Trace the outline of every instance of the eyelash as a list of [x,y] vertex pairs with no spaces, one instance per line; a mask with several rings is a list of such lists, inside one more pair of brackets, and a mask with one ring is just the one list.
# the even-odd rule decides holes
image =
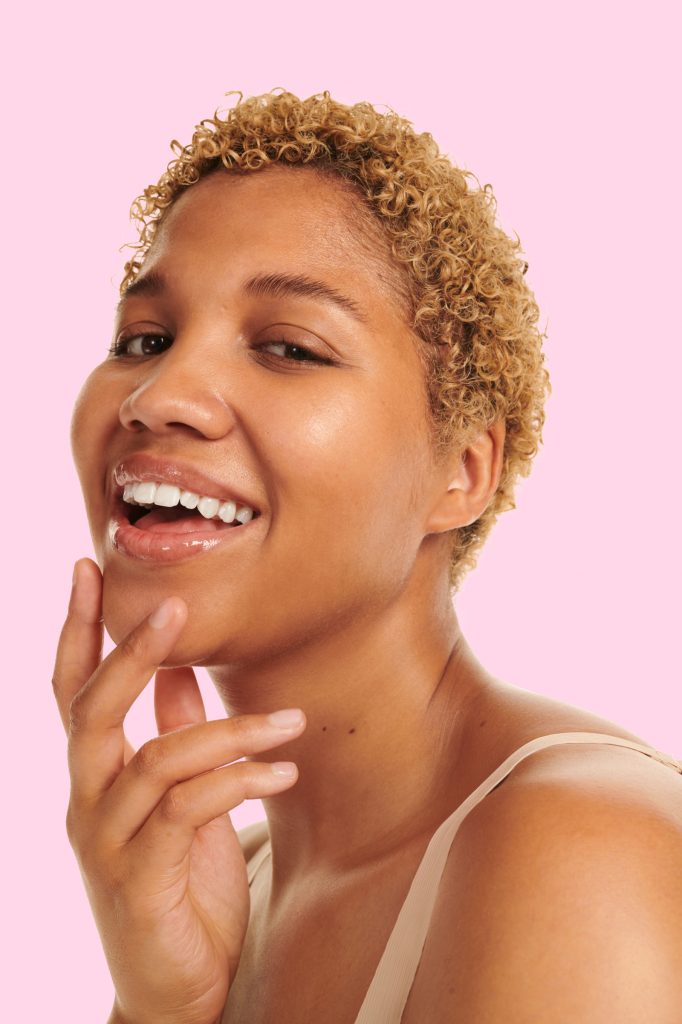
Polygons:
[[[166,336],[152,332],[141,332],[117,338],[109,348],[109,355],[122,358],[128,357],[129,353],[126,350],[126,346],[131,342],[139,338],[144,340],[149,338],[160,339],[166,341],[170,340]],[[148,355],[151,353],[146,353],[143,355]]]
[[[302,345],[281,340],[271,340],[254,347],[257,354],[262,354],[263,357],[298,364],[304,363],[326,365],[335,365],[335,360],[316,355],[312,350]],[[137,339],[159,339],[165,341],[170,341],[169,337],[153,332],[141,332],[117,338],[109,348],[109,355],[118,358],[144,358],[159,353],[145,353],[141,355],[130,355],[126,350],[126,346],[131,342]],[[295,350],[306,353],[306,358],[302,359],[287,358],[286,356],[263,351],[268,346],[277,345],[284,346],[286,350]]]

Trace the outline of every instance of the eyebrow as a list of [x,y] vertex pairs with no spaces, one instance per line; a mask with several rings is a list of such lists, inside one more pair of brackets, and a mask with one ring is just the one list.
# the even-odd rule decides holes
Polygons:
[[[241,290],[246,294],[258,297],[268,297],[278,298],[289,296],[311,298],[336,306],[363,324],[368,323],[368,318],[361,308],[354,300],[323,282],[301,274],[270,273],[254,275],[242,283]],[[168,288],[166,279],[159,271],[150,270],[133,281],[123,293],[117,306],[117,314],[128,299],[136,295],[156,296]]]

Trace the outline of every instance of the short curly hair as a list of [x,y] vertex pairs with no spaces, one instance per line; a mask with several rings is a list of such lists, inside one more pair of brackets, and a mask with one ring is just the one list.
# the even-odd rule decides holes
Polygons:
[[489,505],[474,523],[452,530],[450,581],[453,592],[476,562],[477,554],[499,513],[515,507],[514,492],[518,477],[527,476],[542,439],[545,399],[551,389],[543,355],[538,306],[524,276],[528,265],[519,257],[521,242],[508,237],[495,222],[496,202],[490,185],[481,186],[473,174],[453,165],[428,133],[416,134],[410,122],[390,110],[384,115],[366,101],[348,107],[334,100],[327,91],[302,100],[284,89],[245,99],[239,91],[234,106],[199,123],[188,146],[172,141],[174,157],[159,180],[134,201],[130,213],[140,235],[120,286],[122,294],[139,273],[163,215],[185,189],[221,166],[236,173],[252,172],[274,164],[287,166],[304,165],[342,180],[381,231],[392,262],[389,276],[401,279],[397,291],[423,355],[427,393],[438,453],[466,444],[475,434],[503,417],[506,427],[502,469],[498,488]]

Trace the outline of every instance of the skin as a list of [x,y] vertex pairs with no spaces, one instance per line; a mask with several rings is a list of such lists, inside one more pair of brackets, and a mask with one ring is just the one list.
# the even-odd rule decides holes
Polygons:
[[[162,271],[170,283],[167,296],[131,298],[115,327],[164,331],[175,339],[163,356],[102,363],[86,382],[73,419],[73,446],[104,582],[103,615],[114,640],[119,640],[168,593],[184,598],[190,618],[169,663],[208,665],[230,715],[301,705],[309,722],[306,733],[289,752],[305,779],[270,821],[282,883],[314,862],[336,859],[342,847],[350,865],[355,846],[377,845],[414,816],[442,768],[442,751],[432,743],[446,707],[451,726],[441,746],[456,746],[460,724],[459,705],[486,677],[467,654],[451,603],[447,581],[448,529],[476,518],[493,495],[500,473],[503,424],[486,431],[466,453],[441,464],[434,461],[420,362],[413,337],[396,305],[377,299],[374,273],[353,249],[346,199],[327,182],[277,170],[237,181],[213,178],[188,191],[171,211],[144,269]],[[162,451],[210,469],[220,480],[238,480],[263,510],[253,542],[154,571],[119,555],[105,544],[109,498],[104,471],[137,450]],[[309,273],[351,296],[369,314],[366,326],[328,304],[298,298],[273,301],[241,296],[241,281],[262,270]],[[283,360],[257,361],[252,347],[285,338],[339,359],[340,366],[282,365]],[[459,663],[456,684],[462,695],[454,706],[446,690],[431,700],[450,658]],[[370,765],[377,780],[376,795],[360,816],[357,808]],[[386,804],[397,771],[405,777],[404,791]],[[336,791],[339,770],[347,780],[344,795]],[[426,727],[415,736],[414,717],[425,718]],[[296,829],[296,845],[278,839]]]
[[[460,630],[448,587],[449,532],[478,518],[496,492],[505,426],[493,423],[445,458],[434,455],[421,362],[398,295],[392,293],[378,240],[371,256],[346,192],[309,170],[274,168],[242,177],[212,175],[185,191],[165,217],[143,268],[165,276],[165,291],[125,299],[113,331],[157,333],[170,341],[158,355],[105,360],[88,378],[74,412],[72,440],[99,566],[83,559],[57,659],[55,690],[70,741],[72,781],[69,832],[90,888],[117,995],[112,1021],[217,1021],[229,992],[229,1022],[309,1019],[321,1020],[320,992],[330,996],[335,1021],[354,1018],[426,843],[439,823],[519,744],[544,732],[580,729],[632,735],[587,713],[504,686],[479,664]],[[243,541],[175,565],[151,568],[117,553],[107,542],[111,469],[138,450],[181,458],[252,495],[261,513]],[[500,883],[515,931],[514,896],[529,842],[502,812],[516,793],[539,792],[537,772],[554,799],[574,776],[565,747],[530,759],[467,820],[455,848],[471,845],[477,862],[503,842],[520,857]],[[482,881],[469,875],[466,893],[453,884],[450,861],[443,882],[457,891],[437,908],[433,935],[404,1021],[437,1020],[452,1005],[474,1007],[479,1021],[499,1019],[472,998],[443,953],[452,947],[450,923]],[[272,873],[247,893],[243,851],[224,812],[249,795],[263,798],[272,846]],[[365,313],[362,323],[338,306],[308,297],[257,298],[242,291],[242,281],[261,272],[309,274],[350,297]],[[122,737],[125,712],[160,664],[154,697],[160,736],[134,754]],[[634,794],[653,821],[651,804],[669,807],[669,778],[658,773],[650,784],[648,758],[618,750],[617,770],[634,770]],[[230,719],[207,724],[191,665],[207,666]],[[286,734],[266,725],[265,712],[295,707],[306,712],[302,725]],[[284,340],[335,362],[298,364],[275,347]],[[597,750],[584,760],[615,785],[612,762]],[[537,799],[524,808],[523,819],[541,830],[547,804]],[[100,665],[101,614],[118,648]],[[145,617],[169,597],[169,623],[156,631]],[[662,842],[657,870],[671,870],[680,847]],[[568,808],[557,829],[585,817],[585,804]],[[295,762],[294,778],[274,777],[270,763]],[[242,837],[245,855],[264,838],[262,831]]]

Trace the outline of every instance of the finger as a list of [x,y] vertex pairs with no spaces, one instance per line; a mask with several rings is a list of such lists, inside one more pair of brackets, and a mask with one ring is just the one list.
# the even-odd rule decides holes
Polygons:
[[168,791],[150,818],[128,845],[131,863],[139,874],[151,869],[157,882],[162,872],[179,868],[187,856],[197,833],[200,828],[238,806],[246,799],[262,799],[288,789],[299,779],[296,765],[290,762],[265,763],[242,761],[181,783]]
[[127,713],[156,670],[170,654],[187,619],[187,606],[179,597],[169,597],[128,635],[103,661],[76,695],[70,706],[69,760],[72,782],[72,799],[95,800],[112,783],[124,766],[124,746],[123,723]]
[[90,559],[84,558],[77,561],[74,568],[74,577],[67,617],[61,632],[57,651],[52,684],[62,722],[67,733],[70,725],[70,708],[72,700],[100,664],[103,638],[102,612],[101,607],[102,579],[99,567]]
[[156,673],[154,696],[155,715],[159,736],[194,723],[206,722],[206,714],[199,686],[194,672],[190,666],[181,668],[161,669]]
[[293,713],[300,709],[290,709],[288,723],[276,715],[256,714],[242,715],[200,724],[153,739],[142,745],[133,759],[118,776],[100,800],[98,810],[101,822],[100,835],[106,844],[122,844],[131,839],[140,829],[173,787],[206,773],[210,773],[240,758],[280,746],[298,737],[306,726],[305,715],[300,711],[297,725]]

